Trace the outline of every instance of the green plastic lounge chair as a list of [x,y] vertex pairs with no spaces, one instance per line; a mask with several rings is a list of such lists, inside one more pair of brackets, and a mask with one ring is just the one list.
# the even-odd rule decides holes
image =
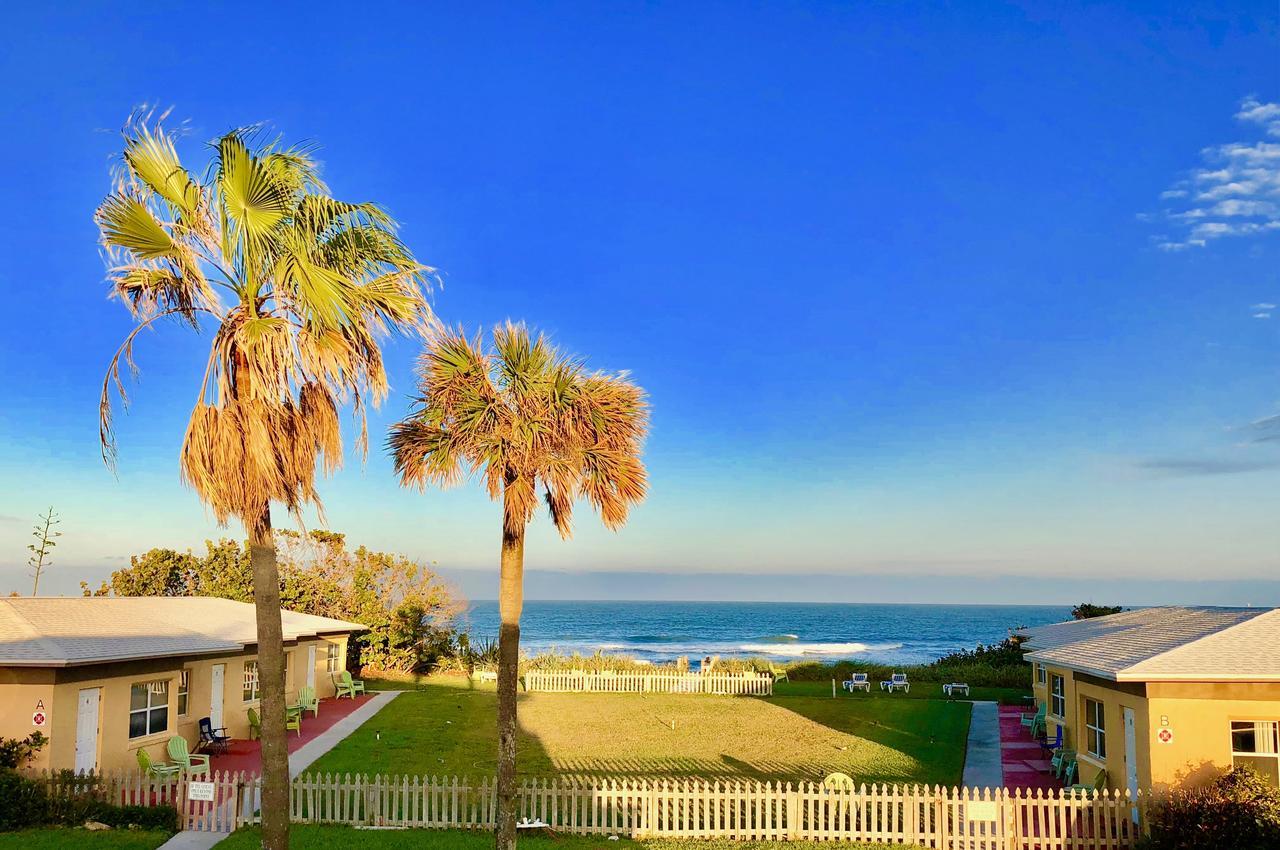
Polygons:
[[348,696],[354,699],[357,694],[364,694],[365,690],[364,681],[353,679],[349,671],[342,671],[337,684],[337,697]]
[[170,779],[179,775],[182,769],[180,765],[161,762],[153,762],[149,754],[145,748],[139,748],[137,752],[137,759],[139,767],[148,778]]
[[303,711],[300,707],[292,706],[286,708],[286,732],[289,730],[296,730],[301,737],[301,723]]
[[1092,784],[1075,783],[1068,785],[1064,790],[1069,793],[1097,793],[1106,789],[1107,785],[1107,774],[1105,770],[1099,770]]
[[305,711],[311,711],[314,717],[318,717],[319,700],[313,687],[305,686],[299,690],[298,701],[296,705],[300,710],[300,714],[305,714]]
[[249,736],[250,740],[257,739],[261,740],[261,720],[257,710],[251,707],[247,711],[247,718],[249,726]]
[[1075,751],[1064,747],[1062,747],[1055,752],[1051,758],[1052,774],[1059,779],[1064,779],[1069,766],[1075,762]]
[[183,771],[189,774],[207,774],[210,769],[208,755],[190,753],[186,739],[180,736],[175,736],[170,738],[167,744],[167,750],[170,757]]
[[786,668],[778,668],[771,663],[769,671],[773,678],[774,685],[781,681],[785,681],[789,682],[788,672]]
[[1043,724],[1045,718],[1047,713],[1047,705],[1041,705],[1035,713],[1023,713],[1021,716],[1021,725],[1024,727],[1033,728],[1038,724]]

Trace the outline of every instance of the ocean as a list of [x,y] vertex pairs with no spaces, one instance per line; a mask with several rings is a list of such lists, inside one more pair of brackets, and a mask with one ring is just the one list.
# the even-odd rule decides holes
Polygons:
[[[684,602],[583,602],[527,601],[523,609],[521,647],[529,653],[551,650],[589,654],[599,651],[629,655],[653,662],[669,661],[683,655],[695,660],[705,655],[766,657],[778,661],[809,659],[825,661],[858,660],[905,664],[928,663],[946,653],[1004,639],[1012,627],[1041,625],[1071,618],[1069,606]],[[471,604],[464,623],[474,638],[497,638],[499,618],[496,601],[478,601]]]

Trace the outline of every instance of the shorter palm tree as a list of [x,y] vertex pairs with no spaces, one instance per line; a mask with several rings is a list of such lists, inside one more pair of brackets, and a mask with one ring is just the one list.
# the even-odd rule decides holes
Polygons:
[[492,352],[485,351],[481,337],[468,340],[462,332],[443,332],[430,339],[420,365],[421,394],[414,412],[392,428],[388,443],[403,484],[421,487],[455,485],[469,474],[480,475],[492,499],[502,498],[504,518],[501,549],[498,702],[498,849],[515,847],[516,706],[525,532],[542,492],[557,530],[568,539],[574,500],[583,496],[596,508],[606,526],[614,530],[625,524],[630,506],[642,500],[648,487],[640,450],[647,430],[648,410],[643,391],[622,374],[588,372],[580,361],[561,355],[542,335],[532,338],[524,326],[509,323],[494,330]]

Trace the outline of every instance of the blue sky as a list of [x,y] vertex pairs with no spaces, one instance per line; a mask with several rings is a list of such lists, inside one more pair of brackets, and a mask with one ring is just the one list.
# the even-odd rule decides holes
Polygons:
[[[405,241],[443,276],[433,302],[442,319],[472,328],[522,318],[601,368],[629,369],[653,398],[652,495],[618,535],[583,516],[569,544],[538,522],[528,549],[531,596],[882,599],[1063,602],[1122,578],[1124,601],[1280,601],[1275,579],[1280,543],[1280,445],[1253,423],[1279,412],[1280,228],[1280,16],[1274,3],[1086,5],[969,3],[915,10],[888,3],[405,5],[353,13],[350,5],[252,4],[28,7],[9,12],[10,47],[0,55],[4,226],[0,231],[0,590],[28,588],[25,547],[35,514],[52,503],[64,518],[49,590],[69,593],[155,544],[187,548],[220,531],[177,477],[176,455],[209,340],[169,326],[142,339],[132,409],[121,421],[118,478],[99,461],[95,402],[104,367],[131,320],[108,300],[91,212],[106,191],[119,127],[135,105],[154,102],[190,124],[182,155],[199,165],[206,141],[230,127],[264,120],[290,140],[315,140],[335,194],[384,203],[402,222]],[[499,514],[476,487],[424,494],[399,490],[380,450],[355,460],[322,488],[330,525],[369,545],[436,561],[477,597],[495,582]],[[407,407],[415,346],[395,341],[387,348],[394,395],[370,422],[377,435]]]

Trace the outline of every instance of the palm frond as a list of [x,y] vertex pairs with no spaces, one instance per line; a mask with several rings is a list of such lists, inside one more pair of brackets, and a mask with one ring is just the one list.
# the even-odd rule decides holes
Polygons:
[[519,534],[534,514],[539,486],[556,528],[564,538],[570,536],[574,500],[583,497],[594,506],[606,526],[615,530],[626,521],[631,506],[645,498],[648,482],[641,456],[649,422],[645,395],[625,374],[587,373],[579,361],[560,354],[543,335],[532,336],[523,325],[508,323],[494,330],[492,354],[486,352],[480,338],[468,339],[460,329],[432,334],[420,362],[420,399],[409,417],[393,426],[388,445],[403,484],[420,487],[458,483],[465,467],[480,477],[491,497],[503,501],[505,531]]

